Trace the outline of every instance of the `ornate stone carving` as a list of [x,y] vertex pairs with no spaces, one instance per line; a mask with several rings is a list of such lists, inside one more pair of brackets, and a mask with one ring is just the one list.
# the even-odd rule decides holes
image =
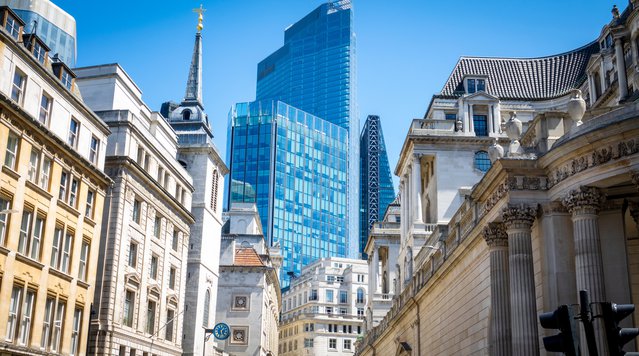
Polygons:
[[483,235],[489,247],[508,247],[508,236],[506,232],[505,224],[498,222],[490,222],[488,226],[484,228]]
[[634,185],[636,186],[637,190],[639,190],[639,171],[633,171],[635,170],[631,171],[630,170],[631,179]]
[[635,222],[635,223],[639,225],[639,203],[633,201],[629,201],[628,204],[630,214]]
[[543,212],[545,214],[568,213],[568,211],[566,207],[559,201],[553,201],[549,203],[542,206]]
[[582,97],[580,89],[573,89],[572,92],[573,97],[570,100],[567,105],[567,110],[569,115],[571,119],[575,122],[576,126],[580,126],[582,123],[582,119],[586,109],[586,102]]
[[508,157],[518,156],[523,153],[519,140],[520,136],[521,138],[523,124],[517,117],[517,113],[513,111],[509,120],[505,124],[505,130],[508,137],[511,141],[509,148]]
[[504,157],[504,150],[502,146],[498,144],[496,139],[493,139],[492,145],[488,148],[488,152],[491,163],[493,163],[497,160],[503,157]]
[[509,189],[508,185],[506,181],[504,181],[496,187],[493,193],[488,198],[484,206],[484,213],[488,212],[508,193]]
[[517,205],[509,205],[503,209],[502,214],[503,219],[505,224],[507,228],[530,228],[535,220],[537,213],[537,209],[531,206],[523,204],[519,204]]
[[593,151],[592,156],[592,166],[603,164],[611,160],[613,156],[613,153],[612,146],[607,146],[609,147],[605,147],[598,150]]
[[581,186],[580,188],[572,191],[565,197],[564,197],[562,201],[571,214],[590,213],[597,214],[601,208],[602,204],[606,197],[597,188],[593,187]]

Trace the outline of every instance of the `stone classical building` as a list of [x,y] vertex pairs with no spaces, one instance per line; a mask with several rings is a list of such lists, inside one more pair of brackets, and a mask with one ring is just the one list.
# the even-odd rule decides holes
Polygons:
[[105,172],[115,181],[107,197],[104,217],[103,236],[100,249],[94,310],[91,322],[89,353],[93,355],[120,355],[149,354],[182,355],[182,325],[190,226],[196,221],[191,213],[191,197],[194,190],[192,178],[177,160],[177,134],[159,113],[151,111],[142,100],[142,92],[117,63],[76,69],[78,85],[85,101],[109,126],[112,132],[106,145]]
[[49,48],[38,35],[23,33],[25,24],[10,8],[2,6],[0,10],[0,164],[0,299],[4,301],[0,307],[0,354],[5,355],[74,355],[85,354],[100,245],[100,232],[105,194],[112,181],[103,173],[106,141],[110,129],[83,102],[75,82],[75,74],[65,63],[49,58]]
[[[205,329],[215,326],[215,310],[218,285],[218,276],[222,220],[222,208],[224,177],[229,171],[213,141],[213,134],[202,102],[202,13],[200,13],[191,65],[190,66],[184,100],[178,105],[167,109],[169,123],[177,133],[178,141],[178,160],[192,178],[195,189],[191,201],[191,212],[195,219],[189,238],[186,276],[186,291],[184,307],[183,348],[183,355],[193,355],[212,354],[215,349],[215,342],[211,340],[205,344]],[[179,198],[188,191],[182,187],[176,193]]]
[[235,203],[227,213],[229,218],[223,230],[220,260],[220,278],[217,294],[216,321],[228,324],[230,329],[230,337],[224,341],[218,341],[218,347],[228,354],[259,356],[277,355],[279,318],[281,306],[281,293],[278,278],[278,271],[281,265],[281,257],[277,247],[268,247],[263,232],[257,209],[254,204]]
[[301,275],[291,279],[291,285],[283,290],[283,304],[280,328],[280,336],[279,355],[350,355],[354,353],[356,340],[364,333],[364,316],[366,305],[368,282],[368,270],[365,260],[330,257],[320,259],[304,268]]
[[[358,345],[360,355],[469,355],[531,355],[546,354],[539,339],[546,334],[555,334],[538,326],[538,315],[564,304],[578,303],[578,290],[587,289],[593,302],[639,303],[637,255],[638,249],[639,129],[639,78],[638,69],[639,1],[632,1],[623,13],[613,9],[613,18],[594,42],[573,51],[542,58],[461,58],[440,94],[433,97],[424,119],[412,121],[395,173],[402,178],[402,193],[400,272],[403,285],[386,317]],[[453,176],[443,154],[461,145],[473,145],[476,152],[460,153],[453,164],[463,164]],[[459,170],[471,171],[469,161],[483,173],[475,183],[457,181]],[[596,318],[595,327],[600,355],[608,355],[600,321]],[[422,225],[434,224],[425,234]],[[425,236],[422,244],[415,236]]]

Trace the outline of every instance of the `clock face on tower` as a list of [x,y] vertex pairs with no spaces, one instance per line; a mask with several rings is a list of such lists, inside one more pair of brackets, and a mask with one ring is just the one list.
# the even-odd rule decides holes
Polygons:
[[224,323],[219,323],[217,324],[216,324],[213,330],[213,333],[216,339],[223,340],[227,339],[230,335],[230,330],[228,325]]

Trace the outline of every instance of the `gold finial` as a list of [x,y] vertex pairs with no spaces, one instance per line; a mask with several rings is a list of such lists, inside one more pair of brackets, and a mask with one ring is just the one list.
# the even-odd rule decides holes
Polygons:
[[193,13],[194,12],[199,14],[198,19],[197,31],[200,32],[203,28],[203,13],[207,10],[205,9],[204,9],[202,3],[199,8],[193,9]]

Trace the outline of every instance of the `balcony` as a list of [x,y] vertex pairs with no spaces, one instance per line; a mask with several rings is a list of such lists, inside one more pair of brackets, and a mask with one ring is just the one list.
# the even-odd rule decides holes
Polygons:
[[410,133],[413,134],[438,135],[455,135],[455,125],[456,121],[452,120],[444,120],[422,119],[414,119],[411,124]]

